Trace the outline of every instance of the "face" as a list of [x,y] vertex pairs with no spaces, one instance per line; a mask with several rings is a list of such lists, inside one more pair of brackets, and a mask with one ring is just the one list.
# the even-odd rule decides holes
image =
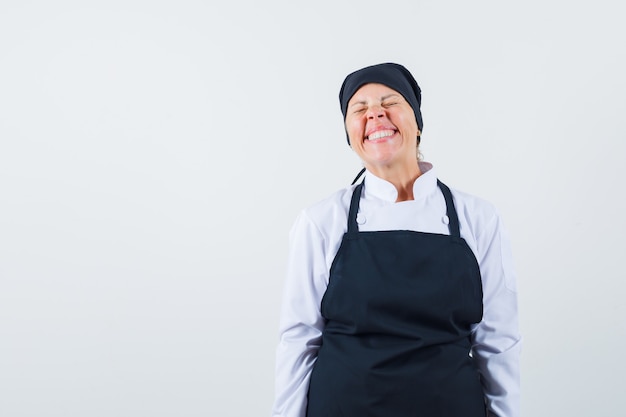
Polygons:
[[400,93],[384,85],[372,83],[364,85],[353,95],[348,104],[345,123],[351,147],[360,157],[368,169],[376,174],[381,169],[417,165],[416,148],[418,129],[414,113],[412,108]]

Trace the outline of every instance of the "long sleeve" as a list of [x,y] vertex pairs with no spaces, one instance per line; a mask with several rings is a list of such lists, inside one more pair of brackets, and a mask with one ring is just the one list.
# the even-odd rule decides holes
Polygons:
[[477,231],[476,249],[483,282],[483,301],[484,309],[483,320],[475,326],[473,333],[473,356],[478,366],[487,402],[489,417],[518,417],[520,408],[520,390],[519,359],[521,347],[521,337],[519,332],[516,285],[516,279],[512,263],[512,256],[508,239],[504,231],[498,215],[494,215],[481,230]]
[[303,211],[296,221],[290,233],[290,248],[279,330],[280,338],[276,354],[275,399],[272,417],[305,417],[309,379],[321,341],[321,336],[324,326],[324,322],[320,312],[320,304],[328,283],[328,269],[325,258],[324,238],[314,224]]

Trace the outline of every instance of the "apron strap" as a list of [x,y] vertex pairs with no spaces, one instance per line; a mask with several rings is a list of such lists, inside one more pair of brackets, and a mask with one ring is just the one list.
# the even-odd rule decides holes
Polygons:
[[352,182],[351,185],[354,185],[357,181],[362,175],[366,170],[366,168],[362,168]]
[[350,207],[348,218],[348,233],[358,233],[358,227],[356,219],[359,207],[360,199],[361,194],[363,186],[363,182],[359,183],[353,191]]
[[450,189],[443,183],[437,178],[437,183],[443,194],[446,202],[446,213],[449,220],[449,224],[448,224],[450,235],[457,237],[460,237],[460,230],[458,218],[456,210],[453,201],[452,195]]

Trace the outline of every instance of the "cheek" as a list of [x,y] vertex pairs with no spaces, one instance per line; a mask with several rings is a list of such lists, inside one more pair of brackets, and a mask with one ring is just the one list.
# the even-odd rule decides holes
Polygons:
[[405,112],[397,115],[397,122],[396,126],[402,126],[406,130],[410,130],[412,134],[412,132],[417,131],[417,123],[415,117],[413,113],[408,114]]
[[355,138],[362,138],[364,130],[364,123],[363,123],[359,120],[347,120],[345,124],[345,127],[347,132],[350,139]]

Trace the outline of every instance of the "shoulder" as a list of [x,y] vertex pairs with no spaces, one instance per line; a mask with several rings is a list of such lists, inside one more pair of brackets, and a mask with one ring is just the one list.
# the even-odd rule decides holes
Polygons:
[[293,225],[290,234],[290,241],[291,251],[295,253],[305,251],[300,258],[315,257],[325,260],[326,268],[330,268],[330,264],[340,244],[342,236],[347,230],[347,220],[351,197],[354,187],[348,187],[338,191],[302,210]]
[[322,233],[331,229],[336,229],[340,225],[345,225],[347,221],[347,217],[351,199],[355,185],[338,190],[327,197],[317,202],[302,210],[300,217],[304,217],[311,223],[317,227]]
[[477,196],[451,188],[454,202],[461,225],[466,227],[472,236],[477,237],[482,234],[485,230],[492,228],[499,222],[499,215],[495,206],[490,202]]

